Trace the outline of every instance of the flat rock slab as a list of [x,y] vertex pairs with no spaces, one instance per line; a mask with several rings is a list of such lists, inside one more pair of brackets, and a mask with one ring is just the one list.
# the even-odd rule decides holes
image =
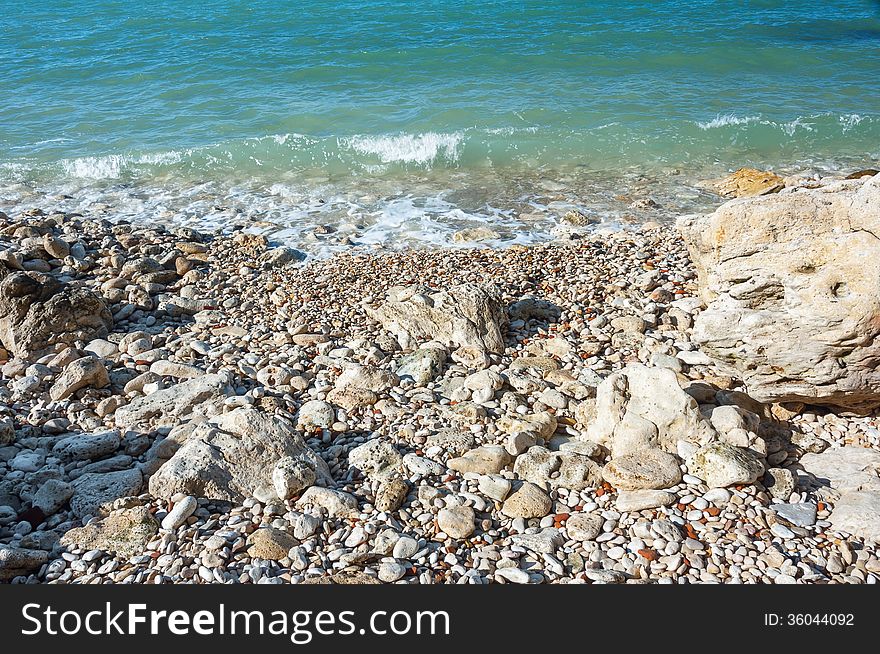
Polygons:
[[808,503],[786,504],[772,504],[770,508],[774,510],[778,516],[790,523],[800,527],[808,527],[815,524],[817,516],[817,504],[806,502]]
[[830,487],[835,497],[830,521],[834,529],[876,542],[880,542],[880,452],[865,448],[846,447],[827,450],[821,453],[808,453],[801,458],[800,463],[807,472],[811,473],[819,487]]

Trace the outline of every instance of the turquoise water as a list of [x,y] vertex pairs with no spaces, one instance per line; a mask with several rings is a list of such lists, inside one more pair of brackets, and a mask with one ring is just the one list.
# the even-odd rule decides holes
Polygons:
[[[121,2],[106,0],[55,0],[32,4],[0,0],[0,209],[34,206],[104,210],[114,215],[228,227],[244,224],[315,249],[343,238],[368,245],[448,241],[454,229],[486,223],[497,230],[501,241],[547,238],[562,211],[575,206],[610,224],[647,217],[628,207],[632,200],[647,195],[660,202],[659,218],[711,205],[715,200],[695,186],[699,180],[744,165],[799,170],[835,171],[869,166],[880,158],[880,3],[860,0],[795,3],[778,0],[506,1],[362,1],[310,2],[247,0]],[[309,234],[318,223],[339,229],[321,242]]]

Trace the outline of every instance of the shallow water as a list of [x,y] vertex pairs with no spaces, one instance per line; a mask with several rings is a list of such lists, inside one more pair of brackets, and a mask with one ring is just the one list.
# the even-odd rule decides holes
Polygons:
[[[105,209],[108,215],[230,228],[240,225],[263,230],[316,253],[342,240],[384,246],[448,243],[458,228],[488,225],[499,234],[494,243],[543,241],[567,208],[577,207],[607,225],[710,208],[718,199],[694,187],[697,181],[743,165],[798,170],[844,171],[875,165],[880,155],[880,5],[867,0],[835,0],[809,4],[767,0],[722,3],[709,0],[575,1],[355,1],[316,2],[220,0],[198,3],[157,0],[144,7],[112,0],[55,0],[50,3],[4,3],[0,16],[0,209],[36,206],[81,210]],[[631,201],[649,195],[662,207],[648,211],[630,209]],[[311,233],[317,224],[337,229],[319,239]]]

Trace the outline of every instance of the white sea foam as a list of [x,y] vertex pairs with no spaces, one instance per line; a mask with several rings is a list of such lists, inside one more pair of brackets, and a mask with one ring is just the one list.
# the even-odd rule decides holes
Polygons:
[[[814,131],[814,124],[806,122],[803,117],[799,117],[794,120],[779,125],[784,132],[790,137],[794,135],[799,128],[810,132]],[[777,123],[769,123],[773,125]]]
[[728,126],[735,126],[748,124],[757,122],[761,119],[756,116],[750,116],[740,117],[733,114],[727,114],[723,115],[718,115],[713,119],[707,122],[697,122],[697,126],[701,129],[706,130],[720,128]]
[[134,166],[143,166],[172,165],[180,162],[191,152],[187,151],[169,151],[136,155],[115,154],[111,155],[84,157],[59,161],[59,165],[67,177],[99,180],[104,179],[115,179],[120,177],[124,171]]
[[849,130],[865,121],[867,117],[857,114],[846,114],[838,117],[838,120],[842,127],[844,133],[848,132]]
[[452,133],[442,133],[429,132],[420,134],[407,134],[376,136],[355,136],[339,140],[340,147],[347,147],[361,154],[377,156],[382,163],[413,163],[423,165],[431,163],[442,157],[451,162],[457,161],[459,156],[459,148],[465,136],[460,132]]

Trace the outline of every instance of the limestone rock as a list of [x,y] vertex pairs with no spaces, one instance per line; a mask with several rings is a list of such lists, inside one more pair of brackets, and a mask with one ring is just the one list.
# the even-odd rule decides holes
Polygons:
[[311,400],[302,404],[297,415],[297,425],[307,430],[316,428],[323,429],[327,429],[335,422],[336,416],[335,411],[329,403],[319,400]]
[[14,424],[11,418],[0,416],[0,447],[1,447],[11,444],[15,439],[15,435]]
[[708,307],[695,320],[693,338],[705,353],[743,378],[753,398],[763,402],[800,402],[840,407],[861,412],[880,405],[880,337],[880,175],[856,180],[828,182],[816,188],[787,189],[772,196],[730,201],[710,215],[683,217],[677,222],[698,273],[701,298]]
[[379,399],[377,394],[370,390],[353,387],[347,387],[341,389],[335,388],[330,391],[327,396],[327,400],[332,403],[349,411],[369,406],[375,405]]
[[273,464],[271,477],[272,487],[276,496],[282,500],[292,499],[317,481],[316,468],[311,461],[289,456],[284,456]]
[[765,466],[754,453],[747,449],[736,447],[724,442],[715,442],[700,448],[687,459],[687,465],[690,474],[704,480],[710,488],[722,488],[737,484],[751,484],[765,472]]
[[349,465],[359,470],[367,476],[377,478],[387,478],[403,471],[402,462],[403,458],[392,444],[379,439],[372,439],[350,451],[348,455]]
[[158,533],[159,525],[146,506],[137,506],[132,508],[115,511],[102,520],[97,521],[80,528],[71,529],[62,536],[61,543],[70,546],[75,546],[88,550],[96,549],[114,553],[127,558],[142,554],[148,542]]
[[248,554],[253,558],[276,561],[286,558],[290,549],[299,544],[298,540],[283,530],[271,527],[264,527],[256,530],[248,536],[247,541]]
[[855,447],[827,449],[821,453],[807,453],[799,460],[804,469],[814,477],[816,485],[824,489],[831,489],[834,507],[830,518],[833,528],[880,544],[880,452],[871,449]]
[[453,242],[472,242],[490,240],[498,238],[500,234],[486,227],[475,227],[473,228],[468,228],[457,231],[453,234]]
[[465,473],[473,473],[486,475],[498,473],[512,461],[508,453],[503,447],[495,445],[485,445],[464,453],[461,457],[449,459],[447,464],[450,469]]
[[381,393],[397,385],[399,381],[398,377],[392,373],[369,365],[348,364],[336,381],[335,390],[345,390],[351,388],[359,388],[377,393]]
[[35,494],[32,502],[33,506],[41,510],[44,515],[48,516],[52,515],[61,509],[73,495],[75,491],[74,487],[70,484],[64,481],[56,479],[49,479],[39,488]]
[[431,294],[420,293],[418,288],[411,287],[392,292],[383,304],[377,308],[367,308],[367,314],[394,335],[404,349],[409,349],[428,341],[436,341],[449,347],[472,346],[488,352],[502,352],[504,348],[502,333],[505,315],[496,289],[490,286],[464,284]]
[[64,437],[57,441],[53,447],[52,454],[65,461],[74,461],[98,459],[113,453],[118,449],[121,443],[119,431],[106,431],[89,434],[74,434]]
[[678,441],[682,440],[701,444],[712,440],[718,435],[709,421],[701,414],[696,400],[682,389],[674,371],[664,368],[650,368],[641,364],[630,364],[622,370],[607,377],[597,388],[595,416],[587,431],[587,439],[610,448],[613,457],[652,448],[658,448],[675,453]]
[[381,484],[375,498],[374,505],[377,510],[384,512],[393,512],[398,510],[402,506],[406,499],[409,489],[409,484],[401,477],[395,476]]
[[521,434],[529,435],[537,439],[549,440],[556,430],[557,426],[557,422],[556,417],[546,412],[539,412],[539,413],[518,417],[505,416],[496,422],[496,426],[503,432],[513,436]]
[[102,473],[86,473],[77,478],[73,483],[74,493],[70,500],[70,505],[73,512],[77,517],[95,516],[100,513],[101,507],[117,499],[137,495],[141,490],[143,482],[141,471],[136,469]]
[[89,341],[107,336],[112,323],[112,317],[104,302],[89,290],[63,284],[52,278],[36,273],[16,272],[8,275],[0,281],[0,344],[16,356],[26,360],[42,354],[57,343],[71,344],[75,341]]
[[606,481],[619,490],[663,489],[676,485],[681,479],[681,473],[677,458],[673,455],[658,449],[647,449],[613,458],[603,469],[603,476]]
[[311,486],[300,498],[297,502],[297,507],[311,506],[323,508],[331,517],[336,516],[340,516],[344,517],[348,515],[357,508],[357,499],[351,494],[336,490],[317,486]]
[[182,446],[149,480],[150,492],[155,496],[167,499],[178,493],[218,500],[239,501],[257,494],[276,496],[277,479],[273,479],[276,462],[289,458],[302,463],[314,471],[316,482],[329,483],[331,479],[328,465],[307,446],[298,432],[282,419],[264,413],[252,407],[241,407],[197,426]]
[[473,534],[475,528],[474,523],[475,516],[473,508],[464,506],[456,506],[441,509],[438,513],[437,520],[440,530],[453,538],[458,539],[466,538]]
[[677,497],[674,493],[658,490],[634,490],[630,491],[620,491],[616,500],[616,507],[619,512],[632,512],[645,510],[664,506],[668,506],[676,501]]
[[552,554],[564,543],[565,539],[559,529],[554,527],[544,528],[538,533],[533,533],[516,534],[510,537],[510,541],[511,545],[522,547],[538,553]]
[[162,529],[171,530],[175,530],[186,522],[186,520],[198,509],[198,502],[196,498],[192,496],[188,496],[176,502],[172,508],[163,519],[160,525]]
[[18,576],[27,575],[38,570],[48,559],[48,552],[40,550],[13,547],[3,544],[0,548],[0,581],[8,581]]
[[69,363],[50,389],[50,397],[56,401],[67,399],[77,391],[85,387],[102,388],[109,385],[110,381],[106,367],[99,359],[87,356],[75,360]]
[[554,452],[538,445],[517,457],[513,471],[520,477],[541,487],[555,489],[560,487],[576,491],[598,487],[602,482],[602,474],[600,466],[586,456],[570,452]]
[[228,377],[224,374],[207,374],[201,377],[183,382],[143,397],[137,397],[128,404],[117,409],[114,416],[117,426],[126,429],[143,426],[153,421],[160,425],[172,425],[188,417],[202,405],[211,402],[221,403],[231,391]]
[[396,373],[399,378],[408,378],[413,380],[417,386],[423,386],[438,377],[442,371],[447,355],[445,349],[438,347],[423,347],[400,359]]
[[741,168],[730,175],[714,183],[713,186],[718,193],[724,197],[735,198],[750,197],[774,193],[783,189],[785,185],[784,178],[769,171],[762,171],[751,168]]
[[512,518],[541,518],[547,515],[552,507],[552,501],[547,493],[534,484],[526,481],[514,482],[513,491],[502,504],[501,513]]
[[572,513],[569,517],[565,524],[566,531],[571,539],[582,542],[595,540],[602,531],[604,520],[600,514],[594,513]]

